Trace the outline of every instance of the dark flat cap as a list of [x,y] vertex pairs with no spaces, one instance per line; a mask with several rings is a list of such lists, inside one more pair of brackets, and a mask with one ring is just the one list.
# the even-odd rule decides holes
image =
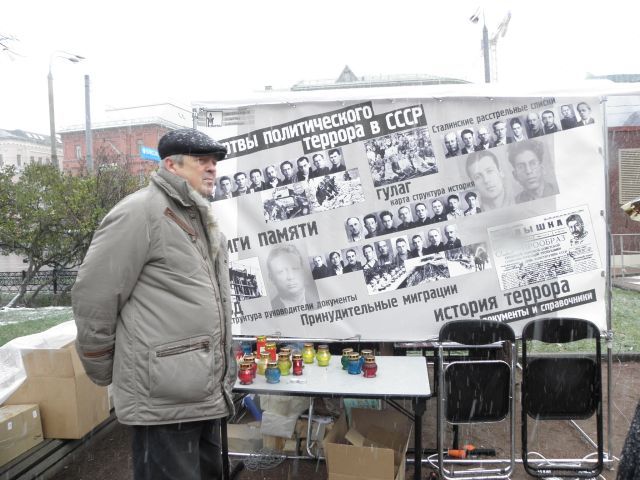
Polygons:
[[214,140],[204,133],[194,129],[188,128],[184,129],[173,130],[167,133],[159,140],[158,147],[158,152],[161,159],[178,154],[196,156],[216,155],[220,161],[227,155],[227,148],[222,144]]

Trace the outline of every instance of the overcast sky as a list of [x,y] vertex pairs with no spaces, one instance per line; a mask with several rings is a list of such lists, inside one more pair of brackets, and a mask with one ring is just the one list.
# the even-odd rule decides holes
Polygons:
[[[640,73],[640,56],[635,52],[640,34],[637,24],[640,2],[621,0],[590,2],[540,0],[532,2],[496,0],[481,2],[470,0],[426,1],[380,0],[269,1],[263,0],[207,1],[185,0],[170,2],[139,0],[113,0],[98,2],[59,0],[5,2],[0,19],[0,34],[17,38],[6,43],[14,53],[0,50],[0,129],[21,129],[47,134],[49,130],[46,78],[50,63],[53,71],[57,128],[84,123],[84,75],[91,75],[91,114],[96,123],[108,108],[171,102],[190,108],[190,102],[240,97],[245,93],[263,89],[265,85],[286,89],[300,80],[335,79],[347,64],[356,75],[425,74],[454,77],[481,82],[484,78],[481,48],[481,25],[468,21],[479,5],[484,7],[490,35],[509,9],[513,15],[505,36],[498,41],[498,80],[502,82],[541,85],[565,84],[585,78],[585,74]],[[85,56],[87,60],[76,65],[54,55],[59,49]]]

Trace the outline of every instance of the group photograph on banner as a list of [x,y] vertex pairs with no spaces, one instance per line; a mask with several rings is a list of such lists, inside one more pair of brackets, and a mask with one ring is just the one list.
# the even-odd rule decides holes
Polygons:
[[603,115],[600,97],[406,97],[336,100],[335,93],[325,100],[247,104],[234,118],[235,134],[221,138],[219,128],[202,129],[228,147],[228,156],[217,164],[217,183],[211,205],[228,240],[233,303],[234,335],[280,334],[285,337],[384,340],[422,340],[436,337],[443,323],[454,319],[481,318],[509,322],[518,334],[526,322],[538,316],[569,316],[589,319],[606,331],[606,268],[605,173]]

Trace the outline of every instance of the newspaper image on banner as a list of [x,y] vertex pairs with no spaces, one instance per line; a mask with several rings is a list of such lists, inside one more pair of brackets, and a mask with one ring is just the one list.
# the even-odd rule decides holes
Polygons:
[[599,269],[600,263],[597,246],[594,238],[588,207],[567,210],[537,217],[530,218],[507,225],[489,228],[489,234],[493,250],[495,266],[502,290],[533,284],[556,278]]

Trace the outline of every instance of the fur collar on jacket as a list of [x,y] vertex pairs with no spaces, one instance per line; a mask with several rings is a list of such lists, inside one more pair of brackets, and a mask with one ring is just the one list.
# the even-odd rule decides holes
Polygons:
[[209,201],[207,200],[190,186],[186,180],[164,169],[160,169],[151,175],[151,180],[168,195],[183,206],[188,207],[193,206],[197,207],[204,225],[206,226],[205,230],[207,235],[209,252],[211,259],[216,259],[223,238]]

